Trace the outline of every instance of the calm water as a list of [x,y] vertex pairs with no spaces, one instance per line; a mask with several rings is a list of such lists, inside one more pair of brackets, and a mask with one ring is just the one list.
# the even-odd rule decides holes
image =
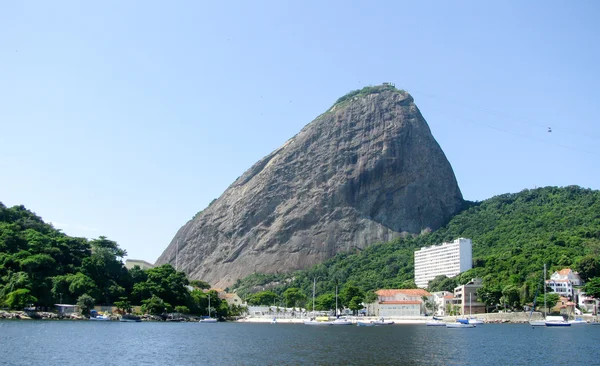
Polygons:
[[0,365],[205,365],[364,365],[567,365],[600,365],[600,326],[583,325],[566,328],[535,328],[525,325],[483,325],[473,329],[450,329],[420,325],[396,325],[380,327],[333,326],[329,327],[317,327],[289,324],[276,324],[221,323],[215,324],[185,323],[136,323],[69,321],[0,321]]

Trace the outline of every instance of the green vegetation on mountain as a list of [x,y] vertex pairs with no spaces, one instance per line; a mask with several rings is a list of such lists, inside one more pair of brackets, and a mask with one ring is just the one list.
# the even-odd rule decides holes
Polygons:
[[361,89],[354,90],[349,92],[341,97],[337,99],[334,105],[339,105],[345,102],[350,100],[354,97],[359,97],[381,92],[387,90],[397,90],[402,93],[405,91],[396,89],[394,85],[388,84],[383,85],[371,86],[364,87]]
[[117,243],[102,236],[93,240],[68,236],[45,222],[39,217],[21,205],[9,208],[0,203],[0,306],[18,310],[30,305],[49,309],[56,303],[78,304],[85,314],[95,304],[113,304],[125,312],[132,310],[132,304],[139,305],[148,313],[161,314],[174,309],[200,315],[208,314],[208,296],[211,296],[211,313],[226,317],[230,310],[215,291],[204,292],[199,289],[211,287],[203,281],[191,281],[197,288],[190,292],[187,287],[190,283],[183,272],[177,272],[171,265],[164,265],[144,271],[137,267],[127,271],[121,259],[127,254]]
[[[472,203],[460,213],[454,216],[448,224],[437,231],[414,237],[399,238],[391,242],[372,245],[365,250],[348,253],[342,253],[323,263],[306,270],[284,275],[255,274],[237,282],[233,287],[243,296],[254,291],[267,289],[281,296],[289,288],[299,288],[308,298],[312,298],[313,279],[318,278],[316,296],[334,293],[336,284],[341,288],[356,286],[364,293],[382,288],[414,288],[414,249],[464,237],[473,240],[473,268],[454,278],[439,277],[430,283],[430,291],[450,290],[474,277],[482,278],[485,286],[477,295],[489,306],[505,305],[517,308],[532,301],[541,283],[544,263],[548,266],[549,273],[564,268],[571,268],[579,272],[583,279],[596,285],[600,271],[600,192],[575,186],[564,187],[547,187],[496,196],[482,202]],[[345,299],[346,307],[351,302]]]

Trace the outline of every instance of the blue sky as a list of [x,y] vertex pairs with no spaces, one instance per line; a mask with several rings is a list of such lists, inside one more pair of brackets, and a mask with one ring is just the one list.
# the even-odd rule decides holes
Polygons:
[[576,185],[600,189],[600,130],[596,110],[600,96],[599,3],[592,1],[505,1],[493,3],[477,1],[356,1],[285,1],[220,2],[182,1],[25,2],[15,1],[0,3],[0,201],[9,206],[23,204],[71,236],[108,236],[128,251],[130,257],[154,262],[182,225],[221,193],[253,163],[275,149],[350,90],[389,81],[411,93],[453,167],[465,199],[480,200],[499,194],[548,185]]

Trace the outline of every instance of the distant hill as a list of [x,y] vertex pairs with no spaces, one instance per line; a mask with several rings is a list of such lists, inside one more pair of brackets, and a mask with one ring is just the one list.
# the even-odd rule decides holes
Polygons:
[[406,233],[417,234],[425,230],[434,230],[447,223],[451,216],[462,209],[464,202],[451,166],[409,93],[387,84],[353,91],[338,99],[336,103],[272,153],[260,160],[235,181],[220,197],[181,228],[158,260],[157,264],[178,262],[191,278],[201,279],[219,287],[225,287],[254,272],[280,273],[303,269],[324,261],[341,252],[363,249],[378,241],[388,241]]
[[336,280],[340,285],[351,283],[365,291],[381,288],[407,287],[414,286],[413,254],[415,249],[461,237],[472,238],[474,269],[457,276],[456,283],[463,283],[476,276],[483,278],[486,286],[498,289],[511,285],[520,290],[522,302],[530,301],[540,281],[544,262],[548,265],[549,271],[567,267],[579,270],[585,278],[600,275],[598,260],[600,253],[600,191],[570,186],[565,187],[547,187],[496,196],[481,202],[470,203],[469,207],[453,217],[447,225],[434,232],[415,237],[399,238],[387,243],[377,244],[353,253],[341,253],[320,265],[285,276],[257,274],[240,281],[233,287],[243,294],[269,288],[278,293],[290,287],[300,287],[307,295],[312,293],[313,279],[319,275],[318,293],[333,292]]

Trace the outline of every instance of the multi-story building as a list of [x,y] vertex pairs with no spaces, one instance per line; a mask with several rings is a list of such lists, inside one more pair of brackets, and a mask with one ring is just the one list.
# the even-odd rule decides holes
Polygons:
[[578,286],[582,285],[582,281],[578,273],[568,268],[558,271],[554,272],[551,276],[550,280],[546,280],[546,285],[550,288],[552,292],[556,293],[569,299],[574,299],[574,286]]
[[154,265],[148,262],[143,260],[131,259],[127,259],[125,262],[125,266],[127,269],[131,269],[135,267],[135,266],[139,266],[141,270],[146,270],[154,267]]
[[444,275],[448,277],[453,277],[463,272],[472,268],[472,243],[470,239],[458,238],[452,242],[426,247],[416,250],[414,254],[414,263],[415,283],[418,288],[426,288],[429,281],[440,275]]
[[444,316],[448,314],[446,314],[447,304],[452,304],[454,297],[454,293],[447,291],[442,291],[438,292],[433,292],[433,300],[435,304],[434,314],[440,316]]
[[466,284],[455,288],[454,293],[453,305],[458,306],[458,310],[461,315],[476,314],[486,313],[486,308],[484,303],[478,301],[476,290],[483,286],[482,279],[474,278]]
[[426,311],[423,297],[427,298],[429,302],[432,296],[430,293],[422,289],[383,289],[375,292],[378,296],[378,301],[375,312],[377,316],[387,317],[410,316],[418,316],[423,315]]

